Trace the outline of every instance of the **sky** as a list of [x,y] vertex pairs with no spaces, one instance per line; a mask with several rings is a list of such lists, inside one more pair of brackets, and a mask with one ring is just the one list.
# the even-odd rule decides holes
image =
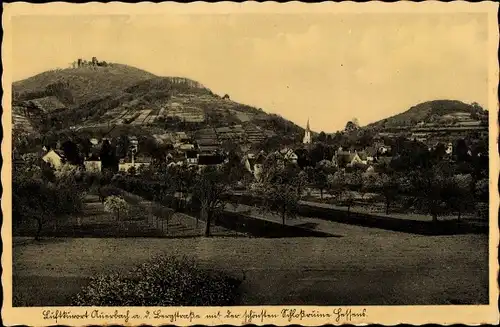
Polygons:
[[17,81],[54,68],[65,68],[78,58],[90,59],[94,55],[100,60],[131,65],[161,76],[181,76],[196,80],[220,95],[229,94],[232,100],[260,108],[270,113],[277,113],[305,128],[308,118],[313,131],[334,132],[343,128],[348,121],[355,117],[364,125],[404,111],[421,102],[437,99],[457,99],[468,103],[477,102],[486,107],[488,100],[488,28],[486,14],[448,13],[369,13],[357,14],[341,13],[271,14],[255,13],[251,14],[176,15],[18,16],[12,18],[12,46],[13,80]]

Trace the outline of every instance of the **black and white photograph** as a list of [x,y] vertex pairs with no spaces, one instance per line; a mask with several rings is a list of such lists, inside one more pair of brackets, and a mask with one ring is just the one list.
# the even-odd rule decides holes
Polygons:
[[[498,242],[498,59],[497,3],[486,3],[456,7],[443,3],[438,9],[413,2],[414,9],[362,11],[365,4],[356,4],[352,10],[307,11],[308,4],[291,4],[305,11],[256,10],[265,5],[225,4],[232,9],[209,12],[213,4],[199,4],[203,10],[154,10],[155,3],[138,12],[131,4],[116,12],[106,5],[44,4],[37,8],[12,4],[4,5],[3,74],[3,135],[2,156],[4,268],[13,268],[2,280],[12,297],[7,302],[13,310],[45,308],[35,316],[44,325],[68,324],[85,325],[124,317],[117,311],[98,311],[99,307],[155,307],[141,318],[157,318],[147,324],[182,323],[183,314],[167,314],[172,307],[224,308],[206,316],[191,310],[192,316],[223,322],[231,317],[232,308],[249,308],[228,324],[292,322],[300,325],[312,317],[322,324],[384,322],[383,317],[370,314],[371,307],[385,307],[387,316],[395,306],[454,308],[485,308],[477,322],[498,322],[498,295],[496,249]],[[141,324],[131,318],[118,324]],[[70,320],[81,314],[91,320]],[[416,319],[427,319],[423,310]]]

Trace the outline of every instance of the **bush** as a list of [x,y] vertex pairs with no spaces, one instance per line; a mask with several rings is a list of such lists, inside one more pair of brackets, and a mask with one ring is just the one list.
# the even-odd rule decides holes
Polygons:
[[221,306],[234,305],[240,281],[221,273],[212,273],[200,268],[192,261],[186,258],[179,258],[161,256],[139,266],[127,275],[115,274],[99,276],[95,278],[75,296],[73,302],[74,306]]
[[113,213],[116,217],[117,220],[120,220],[120,214],[127,214],[129,210],[130,209],[128,204],[122,197],[116,196],[109,196],[104,203],[104,208],[106,212],[108,212]]

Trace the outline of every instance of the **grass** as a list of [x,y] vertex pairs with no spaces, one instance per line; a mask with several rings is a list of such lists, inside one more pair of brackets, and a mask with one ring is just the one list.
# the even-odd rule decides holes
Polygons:
[[[338,233],[346,235],[341,238],[304,238],[282,239],[252,238],[205,238],[183,239],[131,238],[126,239],[100,238],[49,239],[39,243],[24,239],[14,239],[13,266],[15,305],[20,306],[47,305],[60,305],[92,275],[107,272],[124,272],[158,254],[177,255],[186,255],[195,259],[205,268],[221,269],[236,277],[246,276],[242,286],[241,305],[306,304],[315,305],[377,305],[392,304],[396,305],[479,304],[488,303],[488,237],[480,235],[441,236],[437,237],[417,236],[385,231],[381,234],[362,233],[362,227],[357,227],[356,231],[341,229],[344,224],[339,224]],[[33,293],[38,285],[44,285],[43,292]]]

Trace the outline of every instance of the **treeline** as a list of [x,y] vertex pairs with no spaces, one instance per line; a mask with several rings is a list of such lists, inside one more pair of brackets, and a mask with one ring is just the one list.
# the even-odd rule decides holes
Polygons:
[[[476,176],[470,173],[463,173],[452,165],[446,162],[437,162],[431,167],[422,168],[411,171],[397,171],[388,167],[378,172],[363,172],[355,169],[347,170],[340,170],[324,164],[319,164],[315,167],[306,169],[309,185],[320,190],[322,198],[324,193],[330,193],[334,198],[334,203],[348,208],[348,211],[360,198],[364,200],[364,195],[371,193],[378,194],[385,205],[385,213],[390,214],[393,204],[398,204],[398,210],[407,213],[419,213],[432,216],[433,220],[437,221],[440,216],[456,214],[459,220],[465,213],[478,213],[484,217],[483,206],[488,203],[489,194],[488,177],[483,175]],[[373,201],[378,201],[376,196]]]
[[199,94],[211,94],[211,92],[200,84],[194,81],[188,79],[182,78],[160,77],[146,80],[125,89],[125,92],[134,94],[142,96],[149,93],[158,91],[162,91],[162,96],[165,96],[165,91],[170,95],[182,93]]
[[[16,234],[24,228],[31,226],[31,223],[35,223],[36,227],[34,235],[38,240],[45,226],[55,223],[62,216],[78,213],[82,211],[84,193],[93,185],[94,179],[88,174],[81,172],[77,172],[73,167],[67,166],[59,172],[54,171],[51,167],[42,162],[41,163],[29,165],[19,168],[14,169],[12,185],[12,203],[13,233]],[[33,233],[29,228],[28,232]]]

